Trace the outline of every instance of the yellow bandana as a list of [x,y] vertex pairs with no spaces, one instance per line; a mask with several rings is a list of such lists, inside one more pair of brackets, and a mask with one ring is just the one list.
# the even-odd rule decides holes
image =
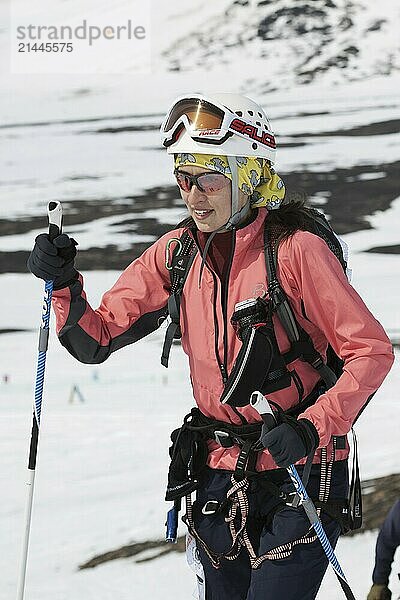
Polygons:
[[[238,175],[239,189],[248,196],[250,196],[251,206],[255,208],[264,206],[271,210],[278,209],[285,195],[285,186],[283,181],[270,165],[267,159],[250,157],[236,157],[238,169]],[[227,177],[232,181],[232,176],[226,156],[218,156],[203,154],[178,153],[174,155],[175,168],[192,165],[223,173]]]

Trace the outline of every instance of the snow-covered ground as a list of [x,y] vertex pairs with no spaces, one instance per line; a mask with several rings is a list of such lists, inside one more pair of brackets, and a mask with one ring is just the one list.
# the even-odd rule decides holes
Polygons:
[[[92,597],[98,600],[138,597],[188,599],[194,583],[182,555],[172,554],[153,562],[136,565],[132,559],[119,560],[91,570],[77,571],[77,566],[95,555],[131,542],[162,537],[166,509],[163,499],[167,461],[168,434],[191,405],[191,394],[184,357],[178,348],[174,348],[168,374],[158,365],[163,332],[159,331],[140,343],[120,351],[101,366],[88,367],[75,362],[61,347],[52,334],[48,359],[26,593],[27,600],[79,600]],[[10,382],[0,386],[0,443],[2,500],[0,510],[1,535],[0,546],[1,600],[8,600],[14,594],[22,532],[27,448],[31,422],[30,409],[36,357],[36,332],[0,335],[1,372],[9,374]],[[399,445],[397,420],[400,374],[395,367],[358,424],[362,477],[366,478],[398,472]],[[400,330],[396,299],[398,289],[399,257],[353,252],[354,286],[363,294],[369,307],[389,330]],[[35,327],[39,318],[42,290],[41,283],[26,275],[1,275],[0,327]],[[369,533],[339,542],[338,554],[358,598],[363,598],[369,586],[376,534]],[[118,274],[113,272],[92,272],[85,275],[90,301],[96,305],[102,291],[111,285]],[[391,213],[371,220],[377,228],[368,233],[368,244],[377,245],[387,242],[387,235],[400,204],[398,199]],[[319,596],[320,600],[335,600],[341,596],[336,580],[328,573]],[[78,385],[86,400],[69,403],[72,384]],[[356,250],[361,244],[362,233],[346,236],[346,241]],[[400,590],[394,577],[393,590]]]
[[[78,96],[63,104],[59,90],[53,99],[44,92],[43,103],[49,102],[45,124],[37,125],[44,120],[39,103],[34,103],[36,114],[28,114],[32,107],[8,115],[8,122],[0,130],[0,160],[2,167],[0,216],[11,218],[43,215],[43,207],[52,199],[68,201],[102,199],[115,202],[154,186],[171,184],[171,159],[160,150],[158,130],[127,132],[116,134],[96,133],[100,128],[149,125],[157,128],[161,121],[162,112],[178,92],[176,79],[165,78],[165,86],[156,97],[145,98],[142,90],[138,100],[135,92],[127,86],[125,90],[134,107],[120,106],[118,85],[114,85],[107,91],[90,93],[92,114],[98,117],[98,121],[71,122],[72,115],[76,120],[79,109],[83,120],[88,118],[86,99]],[[397,90],[400,86],[400,75],[391,77],[389,81],[379,78],[371,88],[372,81],[356,82],[334,88],[303,86],[281,93],[260,94],[281,143],[293,141],[292,135],[304,134],[295,140],[299,145],[278,150],[277,169],[286,172],[306,170],[313,171],[329,171],[335,168],[349,168],[356,165],[365,165],[365,178],[370,175],[368,166],[394,162],[400,155],[400,137],[398,133],[370,136],[319,136],[314,134],[396,119],[399,112],[400,100]],[[65,218],[66,229],[78,237],[82,249],[87,249],[95,238],[97,245],[118,244],[122,250],[125,243],[152,240],[137,231],[125,234],[110,226],[123,217],[117,216],[101,217],[79,227],[68,228],[68,213]],[[3,236],[0,240],[0,250],[28,250],[36,232],[30,231],[25,234]],[[150,206],[142,214],[143,219],[153,217],[172,224],[180,220],[182,213],[179,208],[169,208],[156,215]],[[193,89],[195,72],[189,76],[182,74],[181,89]],[[16,126],[23,113],[31,125]],[[68,116],[67,122],[58,122],[65,108]],[[119,109],[131,116],[116,119]],[[7,114],[7,105],[0,93],[0,106],[4,106]],[[143,117],[144,110],[153,115]]]

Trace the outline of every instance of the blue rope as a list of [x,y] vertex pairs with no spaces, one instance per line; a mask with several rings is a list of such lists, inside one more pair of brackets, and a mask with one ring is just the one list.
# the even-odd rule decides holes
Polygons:
[[38,360],[37,365],[35,389],[34,409],[37,424],[39,428],[40,422],[42,401],[46,360],[47,350],[47,338],[49,330],[50,316],[51,303],[53,288],[53,281],[46,281],[42,309],[42,321],[40,330]]
[[305,509],[311,523],[320,541],[327,558],[338,575],[347,583],[346,578],[341,568],[333,549],[325,532],[311,500],[294,465],[290,465],[287,469],[294,485],[301,498],[301,501]]

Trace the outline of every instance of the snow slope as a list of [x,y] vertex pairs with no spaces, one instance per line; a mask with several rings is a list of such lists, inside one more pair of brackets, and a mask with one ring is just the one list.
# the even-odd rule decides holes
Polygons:
[[[159,581],[168,582],[168,598],[187,600],[194,583],[181,555],[170,555],[153,563],[134,564],[132,559],[121,560],[86,571],[77,572],[77,566],[94,555],[131,542],[162,537],[166,509],[163,499],[167,462],[168,435],[191,405],[191,395],[184,356],[175,347],[167,376],[158,364],[163,332],[159,331],[137,345],[123,349],[101,366],[90,367],[76,363],[59,345],[52,334],[48,360],[27,586],[27,600],[95,598],[99,600],[149,596],[155,599],[166,597]],[[0,509],[1,536],[0,545],[1,600],[13,598],[22,531],[25,467],[36,350],[36,332],[0,335],[1,371],[10,375],[10,384],[0,386],[0,441],[2,502]],[[398,472],[397,397],[400,375],[395,367],[358,424],[362,477],[367,478]],[[396,299],[399,285],[393,275],[399,272],[399,258],[361,253],[362,233],[346,236],[346,240],[353,248],[354,285],[362,293],[371,309],[388,329],[400,330]],[[2,275],[0,285],[3,290],[14,290],[12,310],[3,293],[0,326],[35,327],[40,309],[41,283],[26,275]],[[368,588],[373,559],[375,534],[369,533],[339,542],[338,555],[359,598],[364,597]],[[96,305],[103,290],[110,286],[118,274],[111,272],[92,272],[85,275],[90,302]],[[368,243],[379,245],[384,240],[396,213],[376,217],[372,222],[377,228],[369,233]],[[337,600],[340,595],[335,578],[327,574],[319,600]],[[69,402],[72,384],[78,384],[86,402]],[[379,292],[370,284],[371,271],[379,285]],[[400,591],[398,584],[394,579],[392,589]],[[392,210],[399,210],[400,199]]]
[[[399,53],[398,26],[400,22],[400,10],[398,4],[389,0],[378,3],[368,0],[351,1],[347,0],[273,0],[238,0],[221,9],[216,19],[204,14],[201,23],[195,22],[188,27],[182,27],[182,32],[164,52],[168,65],[176,69],[190,69],[194,66],[212,68],[217,65],[231,66],[237,64],[242,64],[247,83],[255,87],[271,90],[316,80],[320,83],[338,83],[344,80],[356,80],[380,74],[387,75],[400,68]],[[182,17],[175,20],[179,26]]]

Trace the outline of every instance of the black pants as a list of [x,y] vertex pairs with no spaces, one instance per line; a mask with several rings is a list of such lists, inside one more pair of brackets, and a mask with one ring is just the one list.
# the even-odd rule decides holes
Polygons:
[[[318,539],[312,543],[295,545],[289,557],[276,560],[266,560],[257,570],[251,569],[248,553],[243,547],[236,561],[223,560],[219,569],[214,568],[202,547],[198,547],[199,555],[204,571],[205,579],[205,600],[314,600],[328,565],[328,561]],[[253,480],[247,493],[249,500],[249,514],[247,522],[247,529],[252,545],[258,556],[278,546],[300,538],[308,532],[310,525],[303,508],[280,507],[274,512],[277,505],[277,500],[263,483],[262,478],[273,478],[283,484],[284,491],[290,491],[294,489],[286,472],[280,469],[278,473],[259,475]],[[200,536],[210,548],[217,552],[223,552],[230,548],[232,540],[224,514],[204,515],[202,509],[207,501],[212,500],[223,501],[227,491],[231,486],[231,472],[207,469],[193,506],[193,515],[195,527]],[[346,498],[348,489],[348,474],[346,461],[336,462],[333,468],[329,498]],[[334,548],[340,533],[340,528],[337,522],[323,514],[322,520],[325,531]],[[318,498],[320,475],[320,465],[313,465],[307,488],[308,493],[311,497]]]

